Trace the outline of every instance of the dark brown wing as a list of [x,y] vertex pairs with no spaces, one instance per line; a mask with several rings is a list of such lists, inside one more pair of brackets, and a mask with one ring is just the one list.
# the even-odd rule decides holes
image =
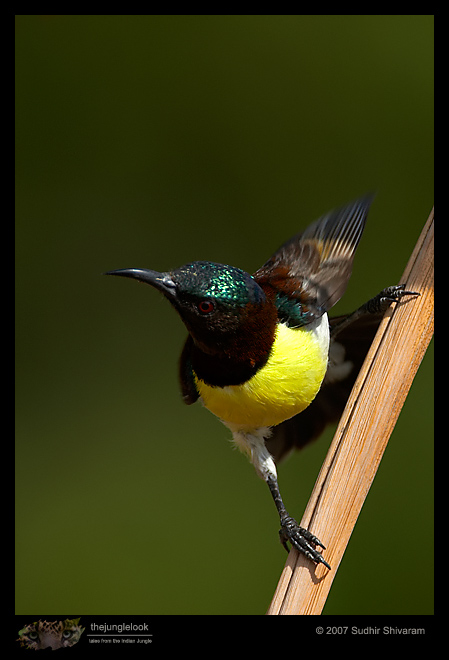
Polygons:
[[330,212],[313,223],[303,232],[296,235],[284,244],[253,276],[262,287],[270,286],[274,288],[290,303],[297,300],[308,313],[306,323],[320,316],[334,305],[344,293],[351,273],[354,254],[360,240],[373,196],[369,195],[355,201],[343,207]]

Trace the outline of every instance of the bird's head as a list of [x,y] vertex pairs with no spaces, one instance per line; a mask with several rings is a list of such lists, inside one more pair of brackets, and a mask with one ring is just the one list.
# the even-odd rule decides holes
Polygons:
[[272,300],[268,299],[264,291],[251,275],[240,269],[226,265],[204,261],[197,261],[168,272],[160,272],[144,269],[126,269],[111,271],[107,274],[131,278],[150,285],[163,293],[177,311],[197,346],[207,353],[221,352],[235,342],[237,334],[241,337],[245,335],[253,337],[258,325],[274,327],[276,320],[276,309]]

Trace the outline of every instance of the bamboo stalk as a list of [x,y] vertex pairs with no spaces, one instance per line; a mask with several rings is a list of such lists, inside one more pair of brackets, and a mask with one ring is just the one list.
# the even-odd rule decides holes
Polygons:
[[388,307],[351,394],[312,493],[301,523],[326,543],[325,557],[332,567],[330,572],[322,564],[315,566],[295,549],[291,550],[267,614],[320,614],[325,602],[351,534],[417,370],[433,334],[434,307],[433,302],[433,262],[434,213],[433,208],[400,281],[406,285],[406,289],[419,292],[420,297]]

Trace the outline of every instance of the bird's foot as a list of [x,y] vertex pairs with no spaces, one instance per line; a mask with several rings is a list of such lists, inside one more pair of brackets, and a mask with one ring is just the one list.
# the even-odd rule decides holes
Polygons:
[[375,313],[384,312],[392,302],[399,302],[404,296],[409,295],[416,296],[421,295],[417,292],[405,290],[405,284],[389,286],[384,289],[376,296],[366,303],[366,308],[369,313]]
[[294,548],[317,564],[322,563],[329,569],[331,569],[330,565],[324,559],[320,553],[316,549],[316,545],[325,550],[325,546],[319,541],[319,539],[306,529],[299,526],[295,519],[289,516],[281,518],[281,528],[279,532],[280,540],[285,549],[289,551],[287,544],[289,541]]

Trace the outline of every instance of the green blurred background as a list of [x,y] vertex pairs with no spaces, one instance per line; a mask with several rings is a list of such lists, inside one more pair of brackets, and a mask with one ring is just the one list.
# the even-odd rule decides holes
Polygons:
[[[151,288],[101,276],[108,269],[142,266],[164,271],[192,260],[212,260],[254,271],[283,241],[328,210],[366,192],[377,191],[348,291],[334,312],[350,311],[385,286],[397,283],[433,204],[433,17],[424,15],[223,16],[81,15],[54,16],[26,15],[16,17],[17,135],[17,363],[17,613],[140,614],[264,614],[287,558],[277,539],[278,521],[268,490],[245,458],[231,449],[229,431],[199,405],[188,407],[181,402],[176,367],[186,331],[167,302]],[[325,614],[432,613],[433,475],[433,365],[430,349],[422,364],[363,509],[325,607]],[[290,512],[300,519],[331,438],[331,432],[279,468],[281,489]]]

